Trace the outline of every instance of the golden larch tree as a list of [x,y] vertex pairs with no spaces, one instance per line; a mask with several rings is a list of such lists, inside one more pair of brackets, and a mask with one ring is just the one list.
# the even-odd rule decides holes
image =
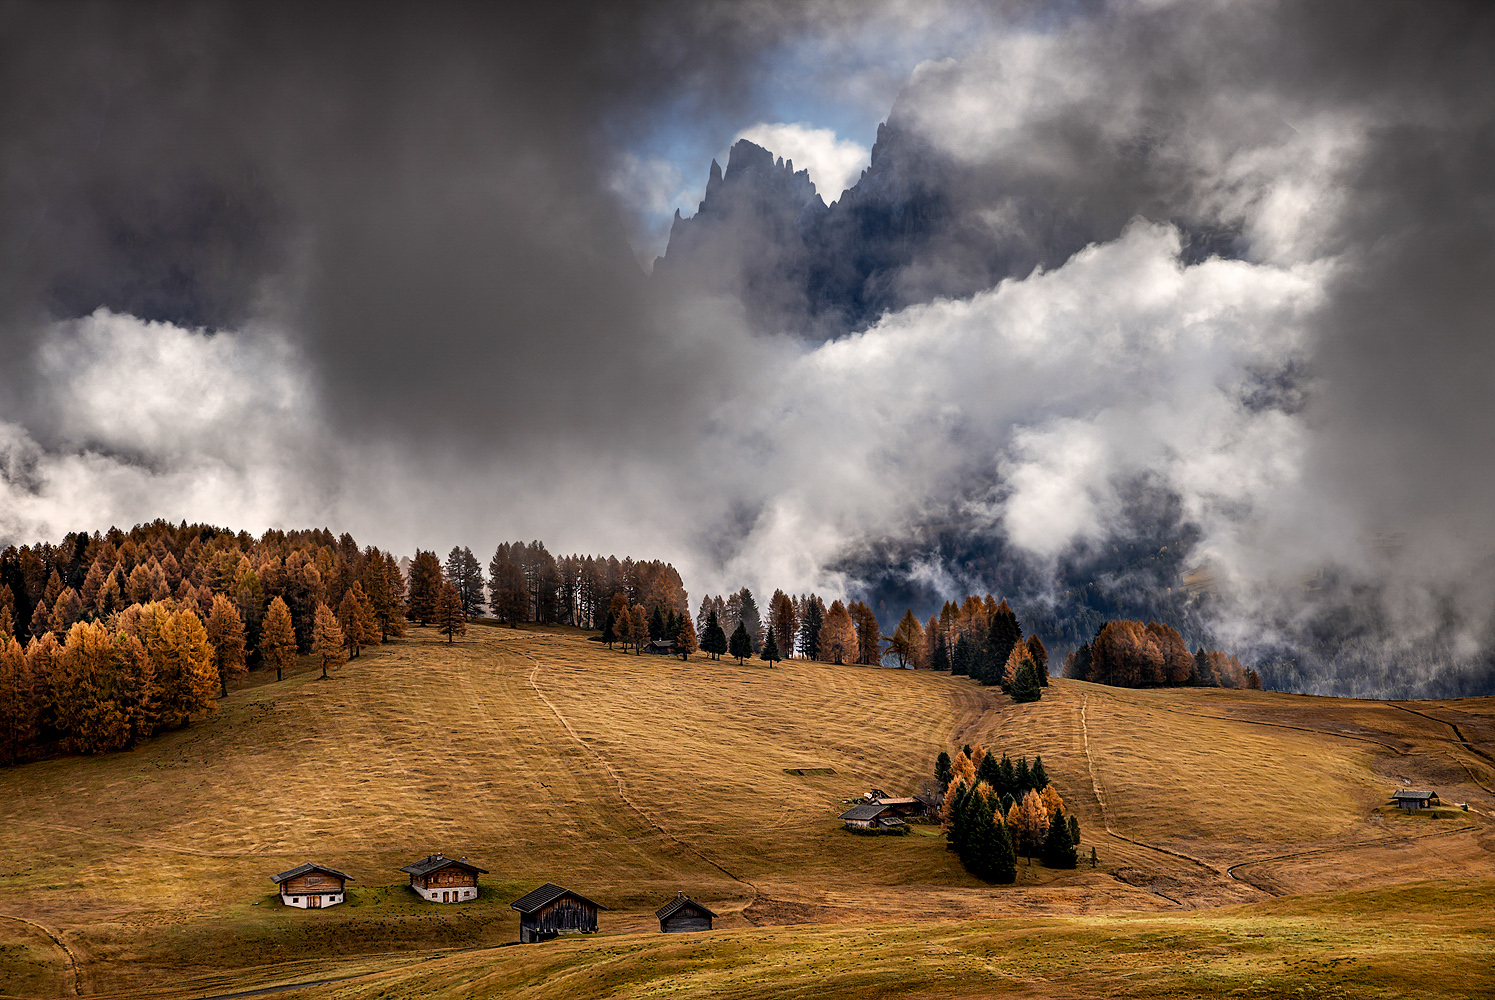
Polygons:
[[312,653],[320,658],[323,679],[327,679],[329,666],[341,665],[346,659],[344,647],[344,636],[335,614],[325,603],[319,601],[315,607],[312,637]]

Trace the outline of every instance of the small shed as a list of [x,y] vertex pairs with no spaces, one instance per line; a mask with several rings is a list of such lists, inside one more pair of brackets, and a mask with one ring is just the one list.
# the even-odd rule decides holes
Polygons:
[[459,860],[446,858],[440,854],[434,854],[399,869],[410,875],[410,887],[425,900],[433,902],[454,903],[475,900],[478,894],[478,876],[489,872],[467,862],[465,858]]
[[607,908],[575,892],[550,882],[510,903],[511,908],[520,913],[520,943],[531,943],[549,940],[561,934],[596,934],[598,927],[597,912]]
[[646,654],[663,655],[673,655],[675,652],[675,640],[671,639],[658,639],[650,642],[644,646],[642,652]]
[[717,916],[704,905],[681,893],[677,893],[677,897],[656,911],[656,916],[660,923],[660,932],[665,933],[704,931],[711,930],[713,918]]
[[345,902],[345,882],[352,880],[352,876],[337,870],[311,863],[306,863],[270,877],[279,887],[282,904],[302,908],[324,908]]
[[899,816],[896,807],[879,802],[873,802],[854,806],[840,815],[846,829],[857,830],[898,830],[907,826]]
[[1402,789],[1394,792],[1391,797],[1400,808],[1410,811],[1427,808],[1440,803],[1436,792],[1429,790],[1416,790]]

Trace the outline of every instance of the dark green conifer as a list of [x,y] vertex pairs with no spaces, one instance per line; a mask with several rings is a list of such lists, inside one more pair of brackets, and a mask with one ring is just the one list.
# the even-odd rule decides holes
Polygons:
[[1041,755],[1035,757],[1035,760],[1030,771],[1030,777],[1032,788],[1037,791],[1042,791],[1050,782],[1042,762]]
[[1015,779],[1016,793],[1020,794],[1034,788],[1028,763],[1025,757],[1020,757],[1017,761]]
[[962,634],[956,641],[952,657],[952,676],[971,676],[975,657],[975,648],[968,636]]
[[648,622],[648,633],[651,641],[656,641],[662,638],[665,634],[665,624],[660,607],[657,604]]
[[746,658],[752,656],[752,642],[745,624],[739,622],[737,627],[730,639],[728,650],[730,655],[737,657],[740,666]]
[[993,753],[988,752],[983,758],[977,770],[977,781],[986,781],[1000,796],[1000,766],[998,760]]
[[1040,700],[1042,696],[1042,689],[1035,670],[1030,662],[1025,662],[1013,682],[1011,693],[1014,701],[1019,703],[1034,702]]
[[1002,795],[1000,806],[1003,818],[1004,818],[1016,803],[1016,798],[1010,792]]
[[995,786],[1001,794],[1016,796],[1019,790],[1017,786],[1015,768],[1005,751],[999,766],[1000,783]]
[[995,852],[991,864],[992,882],[1000,884],[1012,884],[1016,878],[1016,855],[1009,829],[1004,822],[995,824]]
[[771,668],[774,663],[782,658],[780,652],[773,627],[771,625],[767,630],[763,649],[760,655],[761,659],[768,662]]
[[942,790],[947,790],[953,778],[952,762],[948,752],[941,751],[937,758],[935,768],[935,777]]
[[949,652],[943,637],[936,637],[931,658],[931,669],[938,671],[949,671],[951,667]]
[[729,648],[726,635],[718,620],[715,611],[711,611],[708,616],[706,628],[700,639],[701,649],[711,655],[713,659],[718,659],[723,654],[727,653]]
[[1080,828],[1077,818],[1070,814],[1068,820],[1071,842],[1077,849],[1081,843]]
[[1076,848],[1071,838],[1069,826],[1062,814],[1056,812],[1051,819],[1049,830],[1041,850],[1041,860],[1047,868],[1076,868],[1078,863]]
[[610,609],[607,614],[602,632],[602,641],[607,644],[608,648],[612,649],[614,644],[618,639],[616,628],[615,615]]

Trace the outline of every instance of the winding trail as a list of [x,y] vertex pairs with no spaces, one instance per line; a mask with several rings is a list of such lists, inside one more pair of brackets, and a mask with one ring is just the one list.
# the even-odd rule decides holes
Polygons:
[[[1448,720],[1438,718],[1423,712],[1409,708],[1403,705],[1390,702],[1385,702],[1389,706],[1451,728],[1458,743],[1471,753],[1494,765],[1495,758],[1469,741],[1456,724]],[[1491,788],[1478,778],[1468,766],[1464,765],[1471,778],[1483,789],[1491,794],[1495,794],[1495,789]]]
[[754,895],[742,908],[742,917],[752,922],[745,914],[761,897],[761,892],[755,884],[731,871],[704,853],[698,848],[667,830],[656,821],[628,795],[625,782],[620,774],[602,754],[580,737],[556,706],[545,696],[536,683],[536,678],[540,665],[539,659],[527,651],[521,651],[521,655],[533,663],[527,679],[536,696],[551,712],[563,728],[571,740],[588,752],[613,780],[620,800],[641,819],[644,824],[736,882],[749,888]]
[[[1088,693],[1082,697],[1080,712],[1084,750],[1095,797],[1102,816],[1104,828],[1107,835],[1124,842],[1188,862],[1217,877],[1221,874],[1220,870],[1198,859],[1182,853],[1138,840],[1119,833],[1112,826],[1104,792],[1096,771],[1088,734]],[[1152,889],[1146,890],[1183,908],[1184,904],[1170,896]]]
[[8,914],[0,914],[1,917],[26,924],[38,929],[59,947],[68,958],[71,974],[71,987],[73,996],[81,996],[81,974],[77,956],[56,932],[42,924],[33,920]]

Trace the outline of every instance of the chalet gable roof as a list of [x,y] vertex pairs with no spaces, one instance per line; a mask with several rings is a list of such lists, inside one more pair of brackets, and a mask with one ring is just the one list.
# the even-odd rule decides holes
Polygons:
[[524,895],[510,904],[511,908],[525,914],[533,913],[566,895],[603,910],[610,909],[573,891],[551,883],[546,884]]
[[656,911],[656,918],[662,921],[674,915],[683,909],[688,907],[699,911],[707,916],[713,917],[717,915],[704,905],[682,894],[677,894],[677,897]]
[[440,854],[436,854],[402,867],[398,870],[417,876],[423,876],[449,866],[457,866],[468,870],[476,874],[488,874],[487,870],[482,869],[463,860],[449,859]]
[[322,872],[347,881],[353,880],[352,876],[331,868],[311,863],[305,863],[286,871],[270,877],[271,881],[277,884],[306,873],[315,871]]
[[868,821],[878,818],[884,814],[894,812],[893,806],[878,802],[855,805],[839,817],[841,820]]
[[1436,793],[1429,790],[1412,790],[1402,789],[1393,793],[1391,797],[1394,799],[1425,799],[1435,797]]

